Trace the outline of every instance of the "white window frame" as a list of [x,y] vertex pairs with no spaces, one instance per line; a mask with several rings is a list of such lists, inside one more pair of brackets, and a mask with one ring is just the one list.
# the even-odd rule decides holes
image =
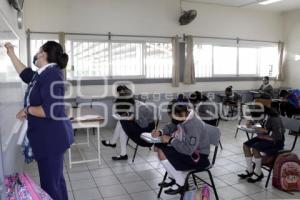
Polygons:
[[[212,47],[212,53],[211,51],[212,57],[212,72],[211,76],[207,77],[196,77],[197,79],[206,78],[229,78],[248,77],[252,77],[254,78],[261,77],[260,70],[261,55],[260,50],[263,47],[268,47],[268,46],[272,47],[276,47],[275,43],[267,42],[245,42],[251,45],[248,45],[250,46],[241,44],[238,40],[235,40],[235,43],[232,43],[232,40],[213,39],[209,39],[205,38],[204,39],[200,39],[200,42],[194,41],[194,45],[211,45]],[[215,56],[214,53],[214,49],[216,46],[223,47],[234,47],[237,49],[236,68],[236,74],[216,74],[215,71],[215,65],[214,60]],[[239,74],[240,68],[240,48],[254,48],[257,50],[258,54],[256,70],[256,74]],[[272,78],[277,76],[275,75],[270,77],[272,77]]]
[[[108,60],[109,64],[109,75],[104,78],[115,80],[122,79],[168,79],[172,78],[172,74],[171,72],[169,77],[150,77],[152,78],[147,77],[146,72],[146,44],[149,43],[159,43],[168,44],[172,45],[171,39],[170,41],[162,40],[140,40],[136,39],[128,40],[123,39],[121,40],[93,39],[80,39],[66,38],[66,41],[70,41],[71,43],[71,53],[70,58],[71,64],[72,66],[74,62],[72,43],[75,42],[106,42],[108,43],[109,53],[108,51],[109,56]],[[142,49],[141,51],[142,55],[141,59],[142,75],[132,75],[116,76],[112,76],[112,43],[135,43],[140,44],[142,45]],[[105,77],[103,76],[75,76],[70,78],[70,80],[74,80],[78,79],[85,80],[97,80],[102,79]]]

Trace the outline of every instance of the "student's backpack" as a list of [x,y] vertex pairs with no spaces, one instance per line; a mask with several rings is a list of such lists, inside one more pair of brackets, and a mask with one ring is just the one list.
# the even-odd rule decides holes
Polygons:
[[5,185],[7,189],[6,194],[6,200],[52,200],[52,198],[44,191],[32,181],[32,180],[27,174],[23,173],[17,173],[17,174],[5,177]]
[[300,161],[297,155],[293,153],[283,153],[285,154],[280,154],[277,158],[274,165],[273,178],[272,182],[274,187],[284,191],[300,191]]
[[183,199],[184,200],[210,200],[210,190],[209,186],[206,185],[205,184],[201,190],[193,190],[185,192]]
[[290,94],[288,98],[289,103],[293,105],[296,108],[300,108],[300,90],[298,89],[290,89],[292,90],[287,90],[291,93]]

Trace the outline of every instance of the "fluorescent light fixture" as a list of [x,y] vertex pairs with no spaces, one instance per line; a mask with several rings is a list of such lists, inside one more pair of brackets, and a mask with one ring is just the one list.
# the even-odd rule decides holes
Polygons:
[[295,61],[300,61],[300,55],[295,55]]
[[281,1],[283,0],[266,0],[259,3],[259,4],[263,5],[267,5]]

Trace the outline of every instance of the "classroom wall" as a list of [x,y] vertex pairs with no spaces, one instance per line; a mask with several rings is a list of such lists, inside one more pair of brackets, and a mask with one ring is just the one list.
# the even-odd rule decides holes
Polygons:
[[300,88],[300,80],[299,76],[300,72],[300,38],[299,40],[300,32],[300,9],[294,11],[288,12],[284,14],[284,39],[286,47],[287,53],[287,59],[285,73],[285,81],[283,82],[283,86],[288,87],[296,88]]
[[[25,2],[26,27],[34,31],[59,31],[70,32],[103,33],[111,32],[117,34],[165,35],[170,36],[183,33],[196,35],[230,37],[237,37],[250,39],[271,40],[278,41],[282,39],[282,18],[280,13],[276,13],[265,11],[255,11],[251,10],[207,5],[183,2],[183,9],[197,9],[199,15],[194,22],[187,26],[179,26],[177,21],[180,14],[179,1],[169,0],[92,0],[85,1],[79,0],[31,0]],[[182,86],[178,88],[172,88],[169,83],[159,84],[141,84],[137,85],[138,90],[143,91],[179,91],[199,89],[208,90],[223,90],[226,84],[222,85],[217,82],[202,82],[192,86]],[[232,83],[235,89],[252,89],[257,88],[258,81],[240,81]],[[92,91],[99,90],[99,86],[87,86],[86,89]]]

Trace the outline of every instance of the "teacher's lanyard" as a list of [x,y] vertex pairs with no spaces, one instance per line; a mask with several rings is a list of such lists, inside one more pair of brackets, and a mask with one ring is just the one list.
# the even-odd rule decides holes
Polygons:
[[29,96],[30,98],[30,93],[31,93],[34,86],[35,85],[39,75],[38,73],[35,73],[26,90],[24,100],[24,107],[30,106],[30,101]]

